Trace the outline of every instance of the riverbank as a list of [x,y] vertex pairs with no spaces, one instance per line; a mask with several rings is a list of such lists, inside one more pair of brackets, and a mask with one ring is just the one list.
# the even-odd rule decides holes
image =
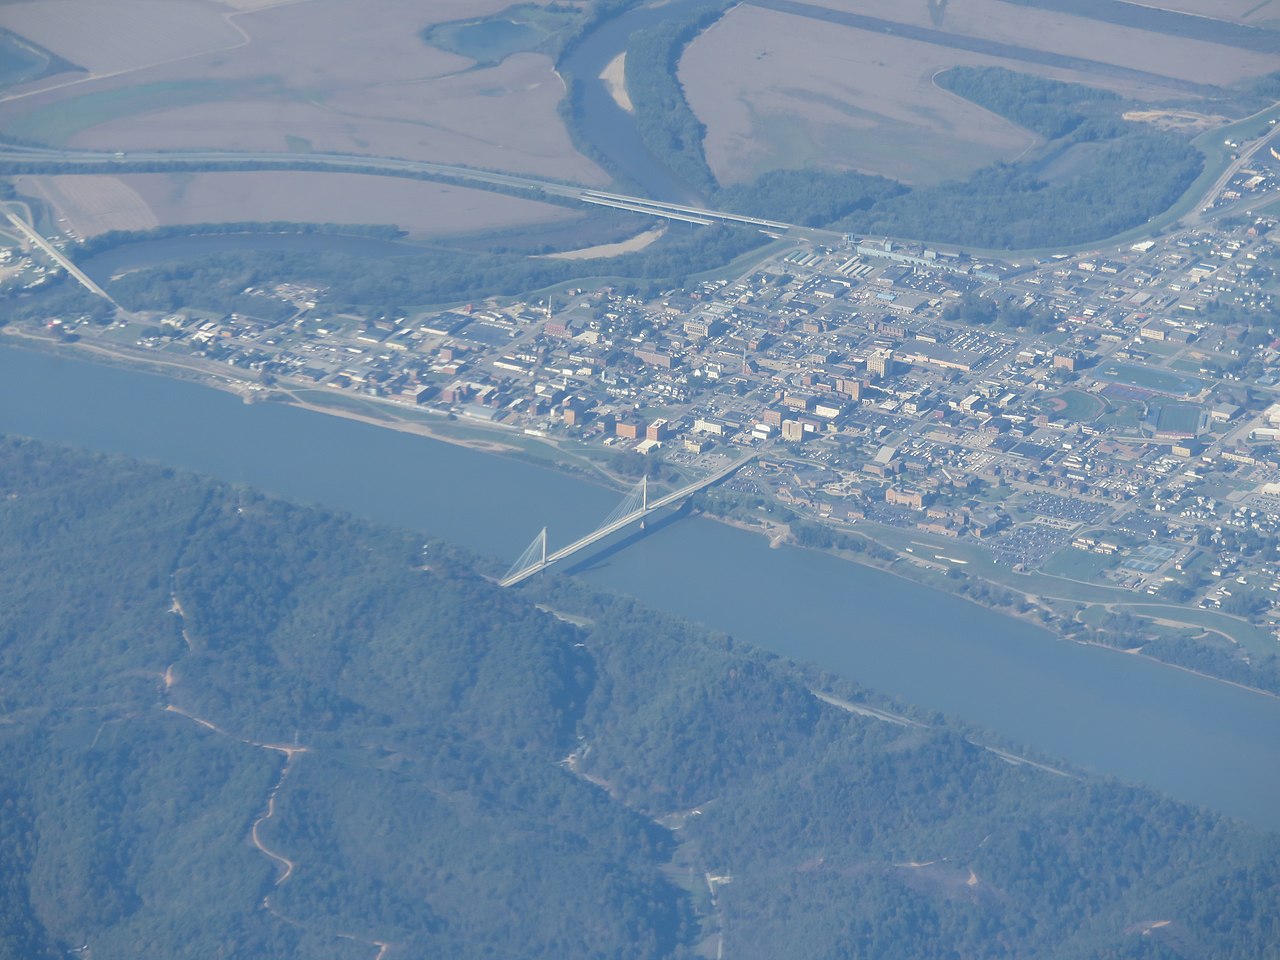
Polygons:
[[[895,577],[873,567],[782,543],[778,526],[756,535],[690,513],[623,537],[575,566],[572,581],[553,576],[533,585],[554,608],[558,583],[571,590],[574,582],[627,595],[646,607],[705,624],[712,629],[920,709],[925,717],[944,714],[1033,750],[1033,754],[1154,786],[1180,798],[1279,827],[1271,800],[1280,790],[1280,702],[1174,670],[1158,669],[1140,656],[1106,657],[1085,645],[1059,642],[1045,630],[912,582],[917,574],[900,563]],[[488,453],[273,402],[247,403],[230,391],[204,389],[189,372],[173,369],[164,377],[144,374],[142,367],[70,350],[18,350],[0,337],[0,431],[194,472],[299,503],[314,504],[454,544],[485,558],[514,558],[543,526],[556,545],[579,539],[616,506],[619,495],[592,471],[552,471],[515,455],[498,461]],[[449,421],[438,425],[476,433],[476,426]],[[519,442],[524,438],[489,432],[483,438]]]
[[[573,451],[571,441],[517,432],[515,428],[478,421],[465,423],[436,411],[406,410],[403,404],[377,397],[359,397],[302,384],[281,383],[263,384],[228,375],[223,368],[192,358],[170,358],[116,344],[81,341],[71,343],[6,326],[2,331],[24,347],[53,355],[67,351],[88,356],[95,361],[191,381],[234,395],[247,403],[275,403],[429,439],[492,456],[498,456],[556,470],[611,490],[624,489],[635,481],[607,469],[587,451]],[[1139,648],[1122,648],[1070,635],[1070,626],[1082,622],[1081,616],[1089,607],[1125,604],[1123,597],[1101,604],[1046,592],[1041,583],[1035,591],[1008,580],[983,576],[967,564],[959,581],[947,575],[954,569],[887,541],[863,523],[859,529],[843,528],[839,531],[891,554],[892,559],[881,560],[867,552],[806,547],[842,560],[892,575],[907,582],[963,600],[979,608],[1050,631],[1060,640],[1121,652],[1245,690],[1276,697],[1272,691],[1152,656]],[[799,546],[790,524],[766,520],[755,522],[704,512],[706,517],[764,538],[774,550],[786,544]],[[1159,613],[1134,613],[1141,619],[1168,626],[1206,630],[1215,628],[1177,618],[1178,608],[1162,607]],[[986,592],[1001,591],[1009,596],[1009,603],[988,602],[969,593],[975,584]]]
[[626,87],[625,76],[625,69],[626,51],[624,50],[611,60],[597,78],[603,81],[611,97],[618,106],[628,113],[634,114],[635,110]]
[[518,453],[521,448],[496,441],[460,437],[418,421],[394,416],[394,411],[389,409],[386,417],[379,417],[336,405],[328,405],[307,401],[298,397],[290,386],[266,385],[227,376],[222,371],[194,360],[185,361],[133,351],[121,346],[81,341],[71,343],[33,334],[6,326],[2,333],[20,341],[19,347],[56,354],[65,350],[88,354],[96,361],[137,369],[163,376],[174,376],[173,371],[181,371],[181,378],[237,396],[245,402],[281,402],[300,408],[380,427],[385,427],[484,452],[502,455]]
[[662,225],[642,232],[625,240],[611,243],[607,243],[579,249],[543,255],[545,259],[567,260],[571,261],[613,257],[642,250],[659,240],[666,232],[666,226]]
[[[873,556],[836,547],[822,548],[804,546],[797,541],[789,524],[770,521],[751,522],[731,517],[705,513],[706,517],[755,535],[763,536],[773,550],[786,545],[827,555],[897,577],[909,583],[941,592],[985,610],[1021,621],[1038,628],[1048,630],[1059,640],[1127,655],[1244,691],[1280,700],[1276,692],[1169,661],[1146,653],[1142,646],[1126,648],[1066,635],[1061,628],[1064,622],[1079,622],[1080,613],[1094,605],[1067,598],[1048,596],[968,573],[964,575],[991,589],[1010,591],[1028,607],[1024,611],[1005,604],[988,603],[958,590],[945,589],[946,580],[939,584],[929,573],[945,573],[946,568],[918,556],[894,551],[892,560],[882,561]],[[1231,638],[1219,631],[1173,617],[1139,613],[1134,616],[1159,624],[1187,629],[1199,628]],[[874,535],[866,531],[843,531],[876,546],[884,546]],[[1075,608],[1071,618],[1045,604],[1046,599]],[[1117,602],[1106,606],[1124,606]],[[1150,606],[1135,602],[1132,606]]]
[[[56,356],[68,351],[84,355],[93,362],[196,383],[235,396],[246,403],[273,403],[434,440],[451,445],[560,471],[610,490],[629,488],[637,479],[612,472],[586,452],[573,452],[570,442],[518,431],[513,427],[481,421],[465,421],[441,412],[414,408],[380,397],[354,397],[342,391],[327,392],[311,385],[277,382],[269,385],[228,375],[225,368],[198,360],[171,358],[121,345],[81,340],[70,342],[10,327],[0,327],[0,334],[16,339],[16,347]],[[353,405],[367,406],[370,412],[362,412]],[[308,400],[303,393],[316,395]]]

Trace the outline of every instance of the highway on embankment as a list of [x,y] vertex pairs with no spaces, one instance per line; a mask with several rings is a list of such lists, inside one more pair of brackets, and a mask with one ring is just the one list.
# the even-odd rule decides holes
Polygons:
[[[725,211],[602,191],[554,180],[419,160],[344,153],[261,153],[238,151],[145,151],[115,152],[76,150],[0,143],[0,173],[48,174],[253,171],[258,170],[291,170],[301,172],[340,172],[399,177],[460,184],[560,202],[575,202],[697,225],[724,224],[752,227],[771,236],[795,238],[833,246],[845,238],[842,233]],[[1207,188],[1193,186],[1196,196],[1186,196],[1176,205],[1195,212],[1178,217],[1191,225],[1235,210],[1211,210],[1207,207],[1231,179],[1264,145],[1275,140],[1270,131],[1247,146],[1223,168]],[[5,211],[17,228],[87,289],[119,307],[112,298],[34,229]],[[1076,247],[1093,250],[1109,243],[1107,238]],[[1148,226],[1169,226],[1156,217]],[[1274,107],[1246,119],[1263,118]],[[1138,235],[1130,230],[1119,237],[1130,239]],[[996,251],[981,252],[993,256],[1010,256]],[[1034,251],[1046,255],[1055,251]]]
[[791,233],[830,241],[842,234],[729,212],[601,191],[559,181],[427,161],[340,153],[272,153],[205,151],[174,152],[158,151],[117,152],[69,150],[0,143],[0,175],[12,164],[16,173],[38,174],[187,172],[224,172],[280,169],[304,172],[343,172],[444,181],[556,198],[619,209],[655,217],[702,224],[717,222],[753,226],[770,233]]
[[[754,227],[772,236],[792,235],[817,242],[835,242],[841,234],[733,213],[604,192],[556,181],[434,162],[336,153],[321,154],[265,153],[202,151],[177,153],[154,151],[119,153],[68,150],[0,144],[0,176],[6,172],[36,174],[98,174],[125,173],[278,170],[357,173],[469,184],[483,188],[573,201],[665,219],[704,225],[719,223]],[[113,299],[31,226],[5,211],[17,228],[90,292],[121,308]]]
[[0,204],[7,219],[29,242],[40,249],[71,276],[93,294],[109,301],[118,310],[122,309],[110,295],[82,271],[54,245],[6,205]]

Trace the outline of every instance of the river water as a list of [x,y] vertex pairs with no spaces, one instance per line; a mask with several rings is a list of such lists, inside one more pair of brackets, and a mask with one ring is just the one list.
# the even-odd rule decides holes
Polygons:
[[[600,586],[630,593],[656,608],[703,622],[787,657],[817,662],[832,672],[918,705],[954,715],[1083,768],[1151,785],[1177,797],[1280,830],[1280,701],[1117,652],[1058,641],[1044,631],[890,575],[815,553],[791,548],[770,549],[763,538],[704,519],[679,518],[581,567],[579,575]],[[552,548],[590,530],[614,505],[619,495],[553,471],[402,433],[275,404],[246,405],[228,393],[140,372],[5,347],[0,348],[0,431],[149,459],[449,539],[476,551],[513,560],[543,524],[549,526]]]
[[581,85],[578,126],[597,152],[606,158],[611,168],[630,180],[641,193],[653,199],[685,203],[698,203],[700,199],[694,190],[660,161],[641,139],[633,116],[616,104],[599,75],[614,58],[625,50],[631,34],[654,28],[664,21],[680,17],[706,4],[706,0],[672,0],[658,7],[640,6],[604,22],[573,48],[560,64],[562,70],[576,78]]

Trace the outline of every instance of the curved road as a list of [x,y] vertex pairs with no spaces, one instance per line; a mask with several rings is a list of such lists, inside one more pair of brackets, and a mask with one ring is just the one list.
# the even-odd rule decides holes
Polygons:
[[588,204],[612,206],[652,216],[694,222],[716,221],[746,224],[776,232],[794,232],[829,239],[843,234],[728,212],[611,193],[554,180],[428,161],[354,154],[330,153],[299,154],[209,151],[172,152],[156,151],[111,152],[66,150],[0,143],[0,163],[35,164],[60,167],[37,173],[145,173],[154,171],[133,169],[140,165],[163,168],[199,168],[208,172],[273,169],[324,172],[342,172],[455,181],[520,192],[540,194]]
[[454,165],[397,158],[355,154],[329,153],[302,154],[282,152],[266,153],[239,151],[142,151],[118,152],[69,150],[0,143],[0,160],[22,163],[60,164],[75,167],[91,166],[94,171],[150,172],[124,169],[139,164],[154,164],[179,167],[227,164],[240,169],[311,169],[382,173],[387,175],[448,177],[515,189],[540,191],[553,195],[576,199],[586,188],[563,182]]
[[[52,169],[37,169],[34,173],[73,173],[152,172],[135,168],[226,170],[269,170],[328,171],[442,180],[526,194],[532,193],[592,205],[601,205],[655,217],[705,225],[714,222],[749,225],[772,235],[785,234],[820,243],[836,243],[844,234],[721,211],[604,192],[554,180],[420,160],[341,153],[300,154],[210,150],[183,152],[149,151],[112,152],[71,150],[0,143],[0,163],[25,164]],[[1196,203],[1197,212],[1186,218],[1191,224],[1213,218],[1224,211],[1207,214],[1202,208],[1213,200],[1228,182],[1262,147],[1276,139],[1270,132],[1249,145],[1228,165]],[[20,231],[91,292],[115,304],[111,297],[25,222],[6,210],[6,215]],[[1105,245],[1105,241],[1088,245],[1089,250]]]
[[[769,235],[792,234],[820,242],[832,242],[842,234],[731,213],[604,192],[557,181],[426,161],[335,153],[310,154],[197,151],[177,153],[158,151],[107,152],[66,150],[0,143],[0,163],[28,164],[54,168],[33,171],[38,174],[121,173],[144,173],[167,169],[195,169],[211,172],[273,169],[324,172],[346,172],[473,183],[488,188],[557,197],[590,205],[605,206],[665,219],[706,225],[715,222],[753,226]],[[30,226],[5,209],[8,218],[26,236],[90,292],[111,302],[120,311],[120,306],[67,257]],[[153,169],[138,170],[139,165]]]
[[6,205],[0,204],[7,219],[31,244],[39,248],[70,275],[92,293],[110,302],[117,310],[121,310],[120,305],[103,289],[82,271],[68,258],[42,235]]

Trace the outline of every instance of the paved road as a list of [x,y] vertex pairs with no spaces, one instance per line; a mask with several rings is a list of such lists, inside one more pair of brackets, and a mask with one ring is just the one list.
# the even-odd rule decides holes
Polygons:
[[33,244],[42,250],[71,276],[93,294],[107,300],[120,311],[120,306],[112,297],[81,270],[50,242],[17,214],[13,212],[6,205],[3,212],[12,225]]
[[[1265,146],[1275,143],[1277,131],[1275,128],[1241,151],[1198,201],[1196,210],[1185,222],[1194,223],[1203,222],[1227,215],[1229,211],[1225,209],[1205,211],[1204,206],[1216,198],[1234,176]],[[1249,206],[1248,197],[1239,203],[1232,205],[1232,209]],[[1269,108],[1253,116],[1260,117],[1273,108]]]
[[[844,237],[840,233],[709,209],[655,201],[645,198],[604,192],[554,180],[420,160],[337,153],[296,154],[231,151],[131,151],[127,153],[57,149],[0,143],[0,161],[55,165],[65,172],[136,172],[139,164],[161,169],[209,169],[331,171],[446,180],[589,204],[611,206],[650,216],[696,223],[720,222],[750,225],[772,235],[795,237],[832,245]],[[1219,210],[1206,216],[1198,210],[1218,195],[1228,181],[1266,145],[1276,140],[1273,132],[1248,145],[1197,201],[1196,210],[1184,223],[1217,217]],[[1104,239],[1078,249],[1093,249],[1107,244]]]
[[650,503],[644,508],[631,512],[620,518],[602,526],[567,546],[547,555],[546,559],[535,563],[502,579],[499,584],[504,587],[514,586],[535,575],[553,564],[582,550],[636,521],[645,519],[653,513],[724,479],[748,463],[755,460],[759,454],[754,452],[701,479],[691,483]]
[[576,201],[587,204],[611,206],[654,217],[699,223],[722,222],[753,226],[772,234],[794,234],[829,243],[843,234],[727,212],[599,191],[559,181],[426,161],[335,153],[306,154],[203,151],[184,152],[136,151],[125,153],[68,150],[0,144],[0,161],[57,165],[65,172],[148,172],[135,169],[140,165],[159,168],[326,171],[443,179]]
[[232,151],[131,151],[127,153],[71,150],[0,144],[0,159],[17,162],[52,163],[92,168],[96,171],[147,172],[128,169],[139,164],[180,167],[224,165],[241,169],[313,169],[350,171],[362,169],[390,175],[422,175],[454,178],[522,190],[532,190],[575,199],[585,190],[580,186],[551,180],[432,162],[354,154],[330,153],[303,154]]

